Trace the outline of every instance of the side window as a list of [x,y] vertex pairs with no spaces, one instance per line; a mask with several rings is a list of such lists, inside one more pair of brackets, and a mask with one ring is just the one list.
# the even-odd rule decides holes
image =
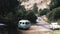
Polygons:
[[21,22],[18,23],[21,24]]
[[24,23],[25,22],[21,23],[24,24]]
[[24,23],[27,24],[29,24],[29,22]]

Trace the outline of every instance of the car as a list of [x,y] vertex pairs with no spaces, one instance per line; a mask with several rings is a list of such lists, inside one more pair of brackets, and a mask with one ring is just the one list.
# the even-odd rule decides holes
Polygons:
[[24,30],[28,30],[30,28],[31,24],[29,20],[20,20],[18,23],[18,28]]
[[59,23],[51,23],[50,25],[50,29],[56,30],[60,29],[60,25],[57,24]]

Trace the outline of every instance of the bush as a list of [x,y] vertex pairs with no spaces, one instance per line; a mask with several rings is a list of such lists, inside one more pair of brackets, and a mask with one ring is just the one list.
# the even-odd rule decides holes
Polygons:
[[39,14],[40,16],[45,15],[50,11],[49,9],[45,9],[43,10],[39,10]]
[[30,20],[32,24],[33,23],[37,23],[36,22],[37,17],[35,15],[33,11],[28,11],[26,15],[26,19]]
[[48,18],[52,21],[56,21],[60,19],[60,7],[53,9],[48,16]]

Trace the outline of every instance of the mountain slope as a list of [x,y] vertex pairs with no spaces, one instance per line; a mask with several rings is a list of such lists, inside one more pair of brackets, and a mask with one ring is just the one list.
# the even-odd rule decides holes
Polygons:
[[35,3],[36,5],[37,3],[38,10],[41,9],[43,10],[45,8],[49,8],[49,4],[51,3],[51,0],[28,0],[24,1],[26,0],[21,0],[22,3],[20,4],[24,6],[26,10],[32,10]]

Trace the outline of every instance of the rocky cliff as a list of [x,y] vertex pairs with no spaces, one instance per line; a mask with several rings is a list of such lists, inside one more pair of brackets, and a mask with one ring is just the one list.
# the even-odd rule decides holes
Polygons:
[[51,3],[51,0],[19,0],[23,3],[20,4],[24,6],[26,10],[32,10],[35,3],[36,5],[37,3],[38,11],[40,9],[44,10],[42,9],[49,8],[49,4]]

